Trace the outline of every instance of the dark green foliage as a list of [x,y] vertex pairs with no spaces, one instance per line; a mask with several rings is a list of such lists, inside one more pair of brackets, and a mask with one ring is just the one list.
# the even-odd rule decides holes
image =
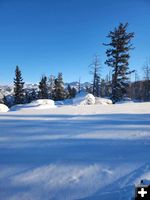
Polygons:
[[104,79],[101,80],[100,91],[100,95],[101,97],[105,97],[106,95],[106,83]]
[[73,86],[72,89],[70,85],[67,86],[67,90],[66,95],[67,93],[66,98],[74,98],[76,94],[76,90]]
[[42,76],[41,81],[39,83],[39,98],[42,99],[48,99],[48,91],[47,78],[46,76]]
[[114,103],[122,99],[125,94],[126,94],[128,86],[128,75],[133,72],[129,71],[129,63],[128,61],[130,57],[129,52],[133,48],[131,43],[131,39],[134,37],[134,33],[127,33],[126,28],[127,30],[128,25],[127,22],[124,26],[121,22],[118,27],[119,28],[116,28],[108,34],[108,39],[109,37],[111,41],[109,44],[105,44],[105,45],[110,47],[106,52],[108,58],[107,58],[106,62],[105,62],[108,66],[113,68],[112,77],[112,97],[111,97]]
[[24,88],[23,90],[24,84],[21,72],[18,66],[16,66],[15,74],[14,83],[14,103],[17,104],[22,104],[24,101]]
[[77,92],[75,88],[73,86],[71,93],[72,98],[74,98],[75,97]]
[[68,83],[66,94],[67,94],[66,97],[70,99],[71,97],[72,99],[72,93],[71,95],[72,91],[71,87]]
[[31,89],[33,90],[27,90],[25,93],[25,103],[29,103],[37,99],[38,99],[38,97],[37,93],[35,89]]
[[54,99],[55,101],[64,100],[66,96],[65,94],[64,85],[62,74],[63,73],[58,73],[58,76],[55,80],[55,84],[54,95]]

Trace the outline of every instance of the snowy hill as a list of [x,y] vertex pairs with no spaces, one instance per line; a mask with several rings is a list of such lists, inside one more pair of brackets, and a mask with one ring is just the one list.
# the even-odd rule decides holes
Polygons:
[[104,200],[112,200],[112,195],[114,200],[128,200],[133,197],[134,189],[134,184],[138,184],[141,179],[150,179],[150,103],[125,103],[127,104],[105,105],[90,105],[66,106],[56,107],[52,109],[21,109],[17,111],[4,113],[0,113],[0,199],[11,200],[55,200],[73,200],[77,199]]

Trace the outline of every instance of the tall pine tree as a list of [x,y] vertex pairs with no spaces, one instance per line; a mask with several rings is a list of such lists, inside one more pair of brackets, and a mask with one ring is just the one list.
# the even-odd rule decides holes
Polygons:
[[131,40],[134,36],[134,32],[128,33],[127,32],[128,23],[127,22],[124,26],[121,22],[118,27],[113,30],[115,31],[110,31],[110,32],[107,37],[110,38],[111,42],[108,44],[103,44],[110,47],[106,52],[107,56],[107,59],[105,63],[109,66],[113,68],[112,75],[112,95],[111,97],[114,103],[122,99],[125,94],[126,94],[128,85],[128,75],[133,72],[131,71],[129,71],[129,60],[130,56],[129,51],[134,48],[133,47],[131,43]]
[[42,76],[41,81],[39,83],[39,98],[42,99],[48,99],[48,91],[47,78],[46,76]]
[[50,75],[48,82],[48,94],[50,99],[54,99],[54,95],[55,85],[55,77],[52,75]]
[[24,88],[23,90],[24,84],[21,71],[17,65],[16,67],[15,73],[14,84],[14,103],[16,104],[20,104],[24,103]]
[[65,94],[64,84],[63,80],[62,73],[58,73],[58,77],[55,79],[55,83],[54,96],[54,100],[59,101],[60,100],[64,100],[66,95]]
[[92,90],[92,94],[97,97],[101,96],[100,95],[100,68],[99,57],[96,55],[93,62],[90,66],[92,70],[91,71],[91,72],[93,76]]

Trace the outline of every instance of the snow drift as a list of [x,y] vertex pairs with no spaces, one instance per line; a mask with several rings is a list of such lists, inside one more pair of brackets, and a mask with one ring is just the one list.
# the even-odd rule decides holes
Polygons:
[[4,104],[0,104],[0,112],[8,112],[9,108]]
[[28,109],[46,109],[55,108],[56,106],[55,107],[55,102],[53,100],[47,99],[41,99],[33,101],[30,103],[26,104],[22,104],[16,105],[10,108],[12,109],[9,110],[14,111]]

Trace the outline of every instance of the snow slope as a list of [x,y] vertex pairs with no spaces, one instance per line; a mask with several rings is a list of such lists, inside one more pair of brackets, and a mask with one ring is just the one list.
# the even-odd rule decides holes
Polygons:
[[0,200],[76,200],[74,199],[110,200],[114,199],[129,200],[133,195],[134,184],[139,183],[140,179],[150,179],[150,103],[130,103],[128,104],[107,105],[67,106],[58,107],[51,109],[25,109],[17,111],[4,113],[0,113]]

